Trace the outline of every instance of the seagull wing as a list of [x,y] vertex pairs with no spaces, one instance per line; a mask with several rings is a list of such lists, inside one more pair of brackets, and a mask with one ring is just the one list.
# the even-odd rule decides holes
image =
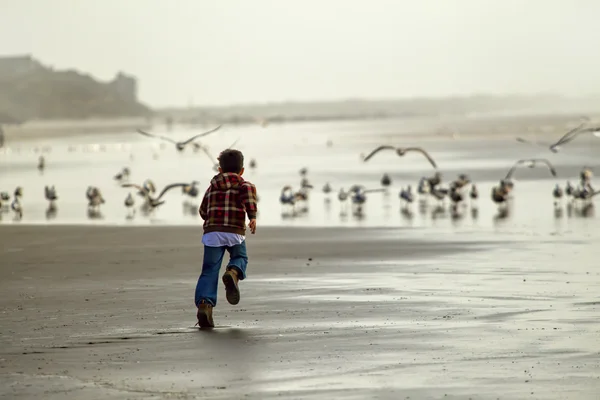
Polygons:
[[140,129],[137,129],[137,132],[145,136],[155,138],[161,139],[175,144],[178,142],[176,142],[172,139],[167,137],[155,135],[153,135],[144,131]]
[[231,149],[232,148],[239,142],[240,138],[236,139],[227,149]]
[[133,187],[145,193],[146,191],[147,190],[143,187],[139,185],[135,184],[128,183],[126,184],[122,184],[121,187],[126,188]]
[[530,160],[522,159],[524,160],[518,160],[509,170],[505,178],[505,180],[509,180],[510,179],[517,168],[518,166]]
[[201,133],[194,136],[190,138],[183,142],[181,143],[184,145],[186,145],[196,139],[202,137],[206,136],[214,132],[218,131],[221,127],[223,125],[220,125],[215,128],[206,132]]
[[549,169],[553,177],[556,177],[557,175],[556,170],[552,164],[546,159],[533,159],[532,161],[536,162],[537,163],[542,163],[548,166]]
[[176,187],[189,186],[189,183],[175,183],[173,184],[167,185],[161,192],[157,198],[154,200],[158,201],[165,193],[171,189]]
[[575,138],[579,133],[582,133],[582,128],[587,124],[587,120],[584,120],[583,122],[563,135],[557,142],[552,145],[553,147],[561,145],[569,142]]
[[217,159],[213,157],[213,156],[206,147],[202,147],[202,150],[207,157],[214,163],[218,161]]
[[367,161],[377,153],[383,150],[395,150],[396,148],[392,146],[386,145],[382,145],[384,146],[380,146],[375,149],[368,155],[363,159],[363,163]]
[[372,189],[364,190],[363,193],[369,193],[380,192],[384,192],[387,190],[383,188],[379,188],[377,189]]
[[431,156],[424,150],[422,148],[416,147],[410,147],[405,149],[403,149],[407,152],[414,151],[414,152],[418,152],[424,155],[428,160],[432,166],[436,169],[437,169],[437,166],[435,162]]

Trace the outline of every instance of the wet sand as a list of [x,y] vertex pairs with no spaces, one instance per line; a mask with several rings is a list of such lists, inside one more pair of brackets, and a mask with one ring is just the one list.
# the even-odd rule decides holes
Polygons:
[[553,244],[566,238],[538,237],[534,243],[499,235],[482,238],[476,235],[418,235],[419,229],[263,228],[248,238],[250,258],[248,279],[241,284],[242,300],[238,306],[227,305],[222,287],[215,314],[216,330],[201,331],[194,327],[193,293],[202,260],[201,231],[198,227],[134,227],[0,226],[0,398],[89,399],[195,398],[392,399],[597,399],[600,392],[600,323],[598,319],[600,273],[594,260],[600,252],[591,240],[570,240],[568,252],[555,250]]

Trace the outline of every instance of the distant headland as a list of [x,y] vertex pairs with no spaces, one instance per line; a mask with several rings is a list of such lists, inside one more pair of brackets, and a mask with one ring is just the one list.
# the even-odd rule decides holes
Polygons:
[[15,55],[13,56],[0,56],[0,124],[17,124],[31,120],[78,119],[98,118],[139,117],[150,115],[151,110],[137,100],[137,82],[136,78],[119,71],[113,80],[108,82],[101,82],[86,74],[75,70],[57,70],[43,64],[30,55]]

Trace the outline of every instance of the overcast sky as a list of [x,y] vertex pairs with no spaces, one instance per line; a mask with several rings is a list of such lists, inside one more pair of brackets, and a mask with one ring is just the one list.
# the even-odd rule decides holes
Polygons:
[[431,96],[485,92],[499,93],[552,91],[570,94],[600,93],[600,0],[222,0],[0,0],[0,55],[28,53],[57,68],[76,68],[102,79],[109,79],[120,69],[139,77],[141,100],[153,106],[187,105],[190,100],[196,105],[208,105],[289,100]]

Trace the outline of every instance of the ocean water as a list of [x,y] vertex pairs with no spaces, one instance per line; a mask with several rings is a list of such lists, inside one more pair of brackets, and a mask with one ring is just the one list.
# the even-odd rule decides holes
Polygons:
[[[237,141],[235,147],[244,152],[247,166],[251,159],[256,160],[256,168],[246,168],[244,178],[256,184],[259,196],[259,226],[384,226],[446,231],[491,233],[500,231],[529,234],[570,234],[597,235],[597,224],[593,205],[586,208],[563,201],[556,206],[551,194],[555,184],[565,185],[567,179],[576,184],[583,165],[593,167],[599,163],[600,138],[582,137],[555,155],[543,147],[519,143],[511,137],[497,138],[455,138],[444,136],[411,134],[411,124],[403,120],[309,123],[295,123],[266,126],[227,126],[199,141],[215,154]],[[205,154],[190,147],[179,153],[171,143],[145,137],[134,132],[122,132],[22,142],[10,142],[0,152],[0,191],[13,192],[17,185],[23,188],[23,218],[18,220],[6,209],[10,202],[5,202],[0,224],[201,225],[197,210],[202,194],[214,174],[212,160]],[[361,157],[380,144],[424,147],[436,161],[446,184],[464,172],[479,186],[480,198],[475,202],[466,201],[457,213],[451,213],[447,202],[441,205],[432,199],[418,200],[407,209],[402,209],[398,195],[401,188],[411,184],[415,190],[419,177],[432,175],[435,171],[421,155],[412,152],[401,158],[391,151],[383,152],[365,163]],[[199,181],[200,194],[196,199],[185,196],[178,187],[164,195],[166,202],[151,214],[145,214],[140,208],[143,198],[136,196],[135,214],[130,213],[123,204],[127,194],[136,191],[121,187],[114,177],[125,166],[132,171],[128,182],[140,184],[146,179],[152,179],[159,191],[169,183]],[[559,177],[553,178],[546,168],[522,168],[516,171],[514,197],[507,213],[501,213],[490,198],[490,190],[506,173],[516,160],[531,157],[545,157],[555,165]],[[280,190],[285,184],[299,189],[301,168],[308,168],[307,178],[314,187],[306,205],[307,211],[294,216],[279,203]],[[361,215],[356,215],[350,204],[341,204],[337,198],[337,190],[359,183],[370,189],[381,188],[380,179],[385,172],[391,176],[392,184],[386,192],[369,194]],[[97,213],[89,214],[85,192],[89,185],[100,187],[106,202]],[[152,132],[181,140],[203,130],[198,128],[176,127],[171,131],[159,128]],[[48,203],[44,197],[44,185],[55,185],[58,196],[55,212],[48,212]],[[46,159],[46,167],[42,173],[36,167],[40,154]],[[328,197],[321,191],[325,183],[332,185],[333,191]]]

